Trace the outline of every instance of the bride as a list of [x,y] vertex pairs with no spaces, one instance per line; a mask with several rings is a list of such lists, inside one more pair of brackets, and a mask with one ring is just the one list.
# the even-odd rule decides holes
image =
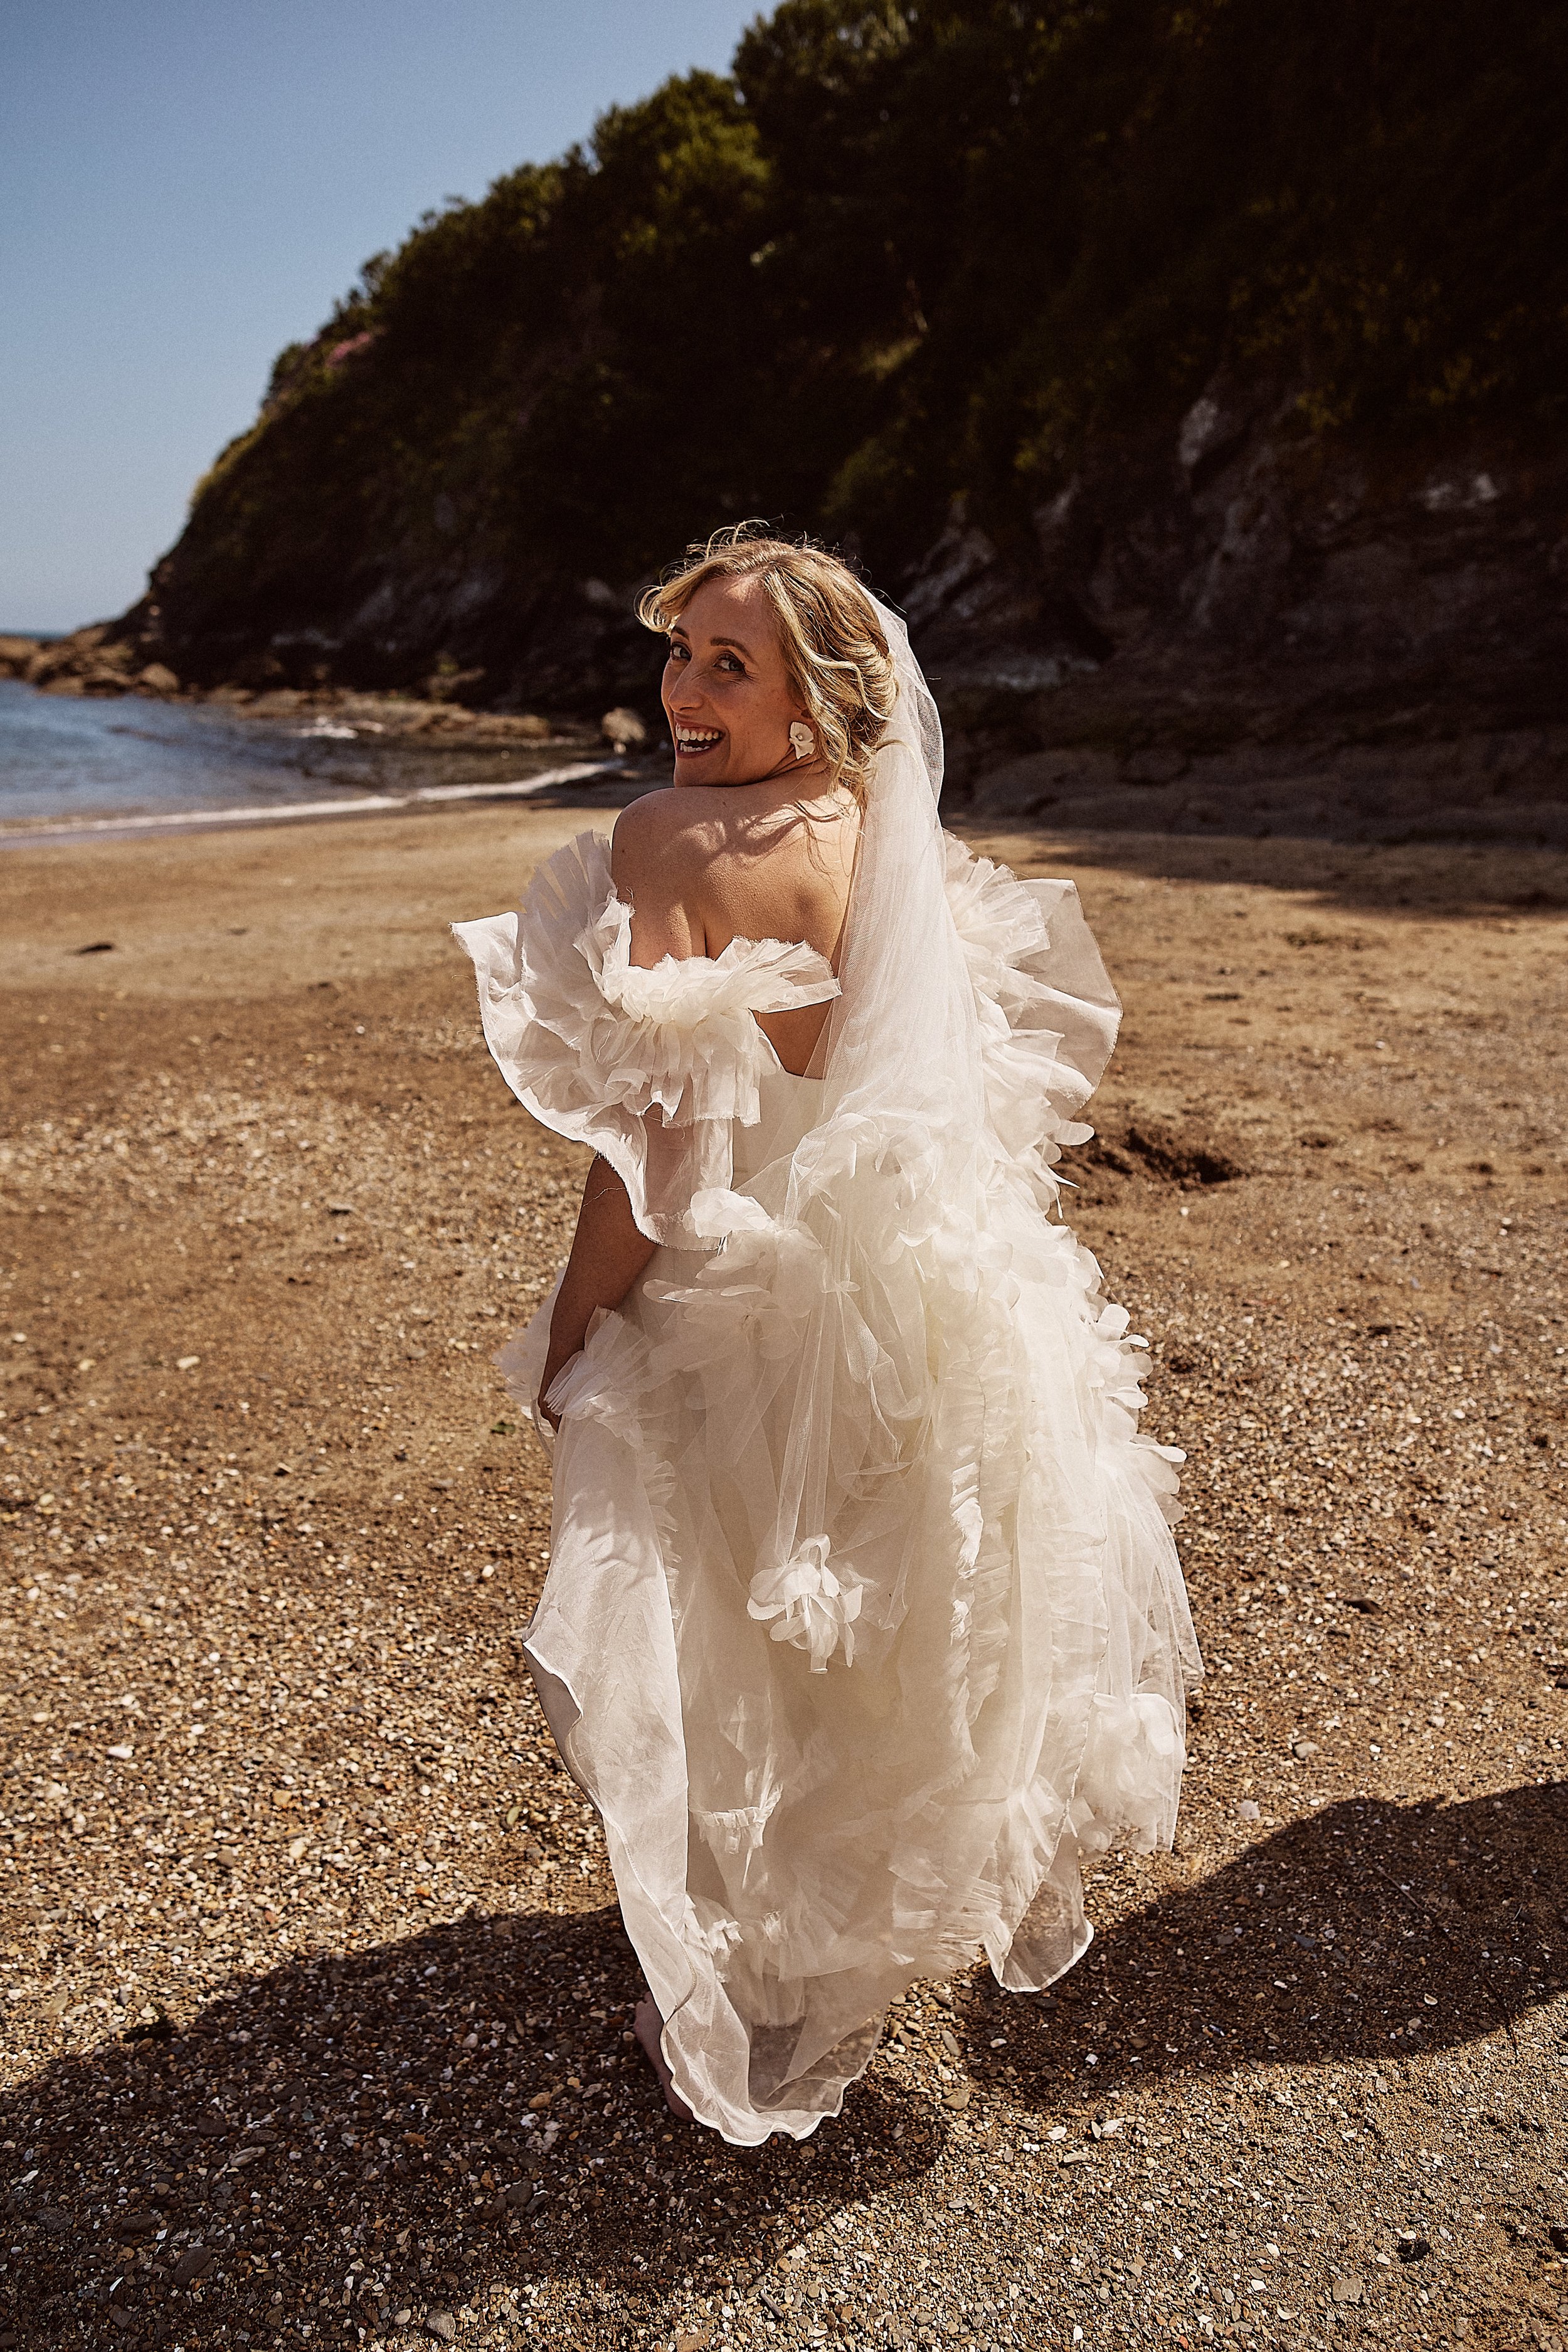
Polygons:
[[673,2105],[740,2144],[811,2132],[868,2063],[889,2001],[985,1954],[1003,1987],[1038,1990],[1088,1948],[1079,1862],[1118,1842],[1144,1852],[1172,1842],[1184,1759],[1184,1698],[1199,1665],[1170,1526],[1179,1454],[1139,1436],[1141,1348],[1059,1212],[1056,1163],[1110,1053],[1119,1007],[1069,883],[1023,883],[942,835],[941,726],[902,625],[831,555],[741,530],[720,535],[642,602],[642,618],[668,640],[662,695],[675,748],[675,781],[549,859],[513,914],[461,925],[495,1061],[536,1118],[594,1151],[570,1260],[550,1303],[500,1360],[554,1452],[552,1561],[526,1650],[561,1754],[601,1813],[625,1920],[650,1988],[637,2023]]

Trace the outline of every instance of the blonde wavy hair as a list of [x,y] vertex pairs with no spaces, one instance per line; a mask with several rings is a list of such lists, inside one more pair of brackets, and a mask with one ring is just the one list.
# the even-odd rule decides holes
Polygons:
[[898,688],[892,653],[870,597],[842,560],[806,542],[792,542],[770,536],[757,524],[741,522],[689,549],[683,561],[638,600],[638,618],[650,629],[666,635],[701,587],[713,579],[760,579],[775,618],[788,674],[834,782],[843,784],[863,808],[875,752],[891,720]]

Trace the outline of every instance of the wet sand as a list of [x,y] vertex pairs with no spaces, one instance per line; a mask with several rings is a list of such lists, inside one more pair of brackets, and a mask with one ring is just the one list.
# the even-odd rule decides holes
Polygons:
[[1562,1268],[1565,859],[1550,852],[1032,833],[976,842],[1028,872],[1074,875],[1127,1009],[1068,1211],[1152,1344],[1151,1432],[1188,1449],[1183,1549],[1206,1663],[1176,1855],[1111,1861],[1089,1890],[1100,1940],[1051,2000],[1008,1999],[978,1971],[914,1995],[843,2116],[805,2146],[744,2153],[672,2131],[629,2033],[636,1982],[592,1820],[552,1757],[517,1654],[548,1544],[545,1469],[489,1361],[564,1255],[582,1159],[531,1126],[482,1054],[468,971],[445,925],[511,901],[536,860],[603,814],[555,806],[11,852],[0,864],[0,971],[10,1105],[0,1163],[6,1246],[5,1789],[0,1940],[10,1998],[0,2117],[18,2253],[0,2281],[0,2343],[468,2342],[1023,2345],[1222,2335],[1244,2341],[1539,2342],[1560,2307],[1568,2229],[1563,2181],[1568,1344]]

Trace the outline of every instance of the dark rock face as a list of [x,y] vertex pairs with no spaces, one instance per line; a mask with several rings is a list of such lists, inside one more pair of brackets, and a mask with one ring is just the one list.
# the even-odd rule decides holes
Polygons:
[[1232,751],[1196,756],[1168,782],[1145,782],[1112,754],[1066,750],[1024,755],[978,773],[955,804],[988,823],[1043,823],[1055,829],[1335,838],[1388,842],[1506,841],[1568,847],[1568,727],[1474,730],[1445,740],[1379,743],[1347,740],[1264,745],[1245,740]]
[[1247,393],[1221,377],[1163,438],[1101,454],[1032,518],[1035,545],[1005,552],[955,521],[907,588],[909,616],[953,736],[952,793],[982,813],[1121,826],[1316,830],[1358,811],[1376,830],[1563,835],[1568,759],[1568,449],[1497,432],[1404,447],[1309,439],[1277,386]]
[[[503,174],[479,202],[447,205],[367,266],[313,337],[280,352],[257,419],[216,456],[143,602],[110,631],[48,660],[57,691],[396,691],[455,709],[656,718],[657,653],[635,621],[633,589],[696,534],[753,515],[845,543],[908,609],[951,721],[957,793],[1037,751],[1104,754],[1118,791],[1176,793],[1191,763],[1256,745],[1415,744],[1560,723],[1568,399],[1568,151],[1560,126],[1568,18],[1525,0],[1237,8],[1227,0],[1041,10],[949,0],[794,0],[748,26],[728,75],[695,70],[605,116],[584,146]],[[702,333],[671,331],[701,288]]]
[[617,591],[598,579],[515,579],[500,565],[433,564],[395,548],[385,551],[370,577],[359,576],[335,599],[327,583],[310,599],[309,622],[275,609],[228,614],[207,604],[202,580],[189,578],[183,542],[154,569],[147,598],[119,625],[198,689],[228,683],[258,690],[345,686],[364,690],[415,691],[430,699],[504,711],[541,709],[589,717],[616,702],[649,705],[657,664],[651,642],[633,612],[634,584]]

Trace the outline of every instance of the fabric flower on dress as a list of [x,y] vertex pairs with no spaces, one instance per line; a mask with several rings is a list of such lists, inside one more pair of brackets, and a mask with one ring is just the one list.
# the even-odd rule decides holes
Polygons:
[[692,1902],[688,1931],[692,1941],[703,1950],[721,1970],[733,1951],[744,1942],[744,1932],[738,1921],[710,1903]]
[[842,1640],[847,1665],[853,1663],[853,1625],[860,1612],[863,1588],[858,1581],[842,1580],[828,1566],[830,1541],[826,1536],[809,1537],[782,1566],[761,1571],[752,1580],[747,1614],[760,1621],[773,1621],[770,1639],[809,1650],[811,1672],[824,1672]]

